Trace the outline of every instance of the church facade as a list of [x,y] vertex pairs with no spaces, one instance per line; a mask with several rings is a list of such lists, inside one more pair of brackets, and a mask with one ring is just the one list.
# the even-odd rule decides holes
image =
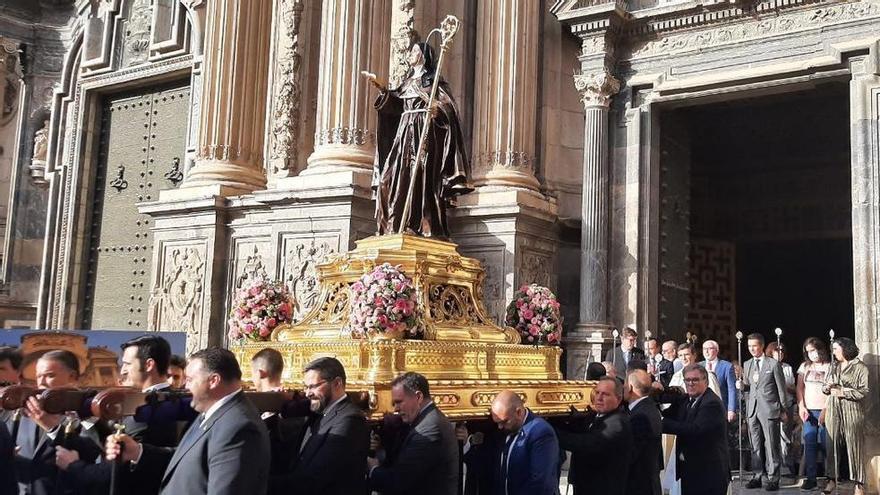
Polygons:
[[880,349],[880,182],[880,4],[874,0],[559,0],[555,1],[383,0],[80,0],[47,2],[12,1],[0,11],[0,31],[9,124],[0,115],[0,186],[4,231],[2,313],[8,326],[189,332],[188,350],[225,343],[225,322],[232,291],[253,277],[277,278],[290,285],[300,316],[318,301],[315,264],[375,233],[371,180],[376,143],[375,92],[360,71],[372,71],[392,86],[405,76],[407,50],[451,13],[463,22],[441,70],[458,104],[476,191],[459,199],[450,219],[453,241],[485,267],[484,302],[499,322],[515,289],[530,282],[552,287],[564,306],[567,375],[574,378],[612,342],[612,329],[633,324],[643,336],[715,338],[729,357],[736,356],[735,331],[783,329],[795,361],[805,334],[854,336],[877,380]]

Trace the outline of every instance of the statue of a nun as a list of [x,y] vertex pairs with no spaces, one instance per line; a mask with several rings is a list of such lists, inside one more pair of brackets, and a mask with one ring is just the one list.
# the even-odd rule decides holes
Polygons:
[[[393,89],[385,88],[372,73],[363,73],[380,92],[374,105],[378,112],[377,147],[372,185],[376,202],[376,220],[379,235],[402,232],[430,237],[449,238],[446,210],[455,197],[473,190],[469,183],[469,164],[466,154],[457,109],[447,83],[440,80],[432,108],[428,108],[432,86],[436,77],[436,62],[433,49],[426,43],[416,43],[411,47],[408,60],[410,68],[400,87]],[[423,134],[425,140],[421,166],[414,167]],[[422,133],[425,125],[429,126],[427,134]]]

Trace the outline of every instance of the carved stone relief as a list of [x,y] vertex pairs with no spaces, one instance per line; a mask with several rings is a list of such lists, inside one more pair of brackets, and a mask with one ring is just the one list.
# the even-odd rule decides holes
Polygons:
[[323,261],[329,255],[337,252],[338,239],[319,239],[289,238],[283,243],[281,275],[284,281],[288,286],[294,298],[294,321],[298,321],[311,309],[317,304],[320,293],[320,285],[318,279],[317,265]]
[[409,64],[407,60],[410,48],[418,37],[414,27],[414,14],[415,0],[394,0],[392,8],[392,17],[391,52],[389,72],[389,87],[395,87],[401,84],[409,68]]
[[880,5],[870,2],[856,2],[833,5],[798,11],[783,15],[763,17],[758,20],[749,20],[737,19],[736,24],[729,24],[711,29],[681,33],[671,33],[658,39],[647,42],[633,51],[632,58],[641,58],[696,50],[754,39],[758,39],[847,21],[860,20],[880,15]]
[[153,8],[150,0],[137,0],[130,6],[129,16],[127,20],[124,24],[124,36],[121,67],[128,67],[146,62],[149,56],[150,38],[150,34]]
[[237,246],[235,260],[235,265],[234,272],[236,276],[234,283],[234,288],[241,288],[244,284],[256,279],[268,279],[269,277],[264,256],[268,253],[269,246],[268,241],[259,243],[257,242],[243,242]]
[[297,143],[300,131],[302,88],[302,50],[300,40],[300,25],[303,15],[304,6],[302,0],[277,0],[275,25],[273,84],[271,96],[271,127],[272,131],[269,135],[269,159],[272,174],[292,175],[298,162]]
[[160,268],[161,277],[151,296],[151,321],[156,331],[185,331],[187,335],[187,355],[197,350],[201,328],[201,318],[203,300],[205,268],[205,245],[182,246],[166,244]]
[[552,259],[552,254],[533,250],[523,249],[521,252],[520,262],[517,268],[517,279],[519,285],[532,284],[536,284],[553,289],[551,274],[553,272],[551,263]]
[[463,255],[477,259],[484,271],[485,275],[482,285],[483,293],[483,302],[488,316],[497,324],[503,323],[506,305],[504,276],[505,248],[501,247],[496,249],[487,249],[476,251],[472,251],[465,248],[460,249]]
[[48,147],[49,120],[44,120],[42,127],[35,132],[32,159],[29,168],[32,182],[37,185],[44,185],[47,183],[45,179],[47,151]]

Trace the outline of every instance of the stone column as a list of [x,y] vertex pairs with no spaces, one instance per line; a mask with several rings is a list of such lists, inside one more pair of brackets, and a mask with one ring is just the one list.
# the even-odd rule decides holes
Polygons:
[[[880,183],[880,117],[880,68],[876,64],[876,57],[860,56],[849,59],[852,76],[850,90],[852,205],[854,313],[855,319],[855,339],[861,353],[861,357],[870,370],[869,386],[873,393],[869,394],[865,408],[867,412],[866,425],[877,425],[880,421],[880,408],[875,390],[880,382],[880,304],[877,299],[880,292],[880,280],[878,273],[880,262]],[[868,493],[878,493],[878,468],[880,464],[880,433],[877,428],[867,428]]]
[[585,111],[581,237],[581,249],[579,321],[575,329],[566,338],[569,350],[580,349],[568,355],[578,362],[568,362],[569,379],[582,378],[572,375],[572,370],[582,371],[586,361],[602,361],[602,344],[609,338],[608,303],[609,281],[608,277],[609,241],[609,159],[608,152],[609,120],[608,111],[611,98],[619,89],[620,83],[604,69],[594,73],[575,74],[575,85],[580,94]]
[[8,73],[15,70],[15,67],[18,62],[18,43],[12,40],[0,36],[0,84],[0,102],[5,102],[6,78]]
[[315,150],[308,159],[308,166],[303,175],[321,174],[342,171],[371,173],[375,151],[376,113],[372,105],[377,93],[360,73],[363,69],[375,73],[383,80],[387,80],[389,52],[390,14],[387,0],[328,0],[323,5],[321,33],[321,46],[316,123]]
[[511,186],[538,191],[539,184],[535,177],[535,159],[537,111],[537,91],[539,74],[538,57],[542,3],[529,0],[511,0],[507,1],[487,1],[478,3],[476,55],[474,138],[473,148],[474,182],[477,186]]
[[207,4],[203,79],[204,83],[200,102],[201,110],[196,161],[182,186],[181,193],[190,188],[208,186],[213,194],[226,195],[248,192],[265,187],[266,179],[263,167],[263,147],[265,131],[266,100],[272,8],[272,0],[213,0]]

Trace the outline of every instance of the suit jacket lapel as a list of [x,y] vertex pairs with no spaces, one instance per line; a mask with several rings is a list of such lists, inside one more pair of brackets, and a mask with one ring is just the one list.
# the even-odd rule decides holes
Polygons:
[[309,437],[301,455],[301,459],[306,459],[311,458],[316,450],[319,449],[326,438],[326,433],[332,425],[334,420],[341,409],[346,407],[347,397],[334,407],[321,419],[321,423],[317,431]]
[[170,478],[176,466],[182,459],[188,451],[192,449],[219,419],[236,403],[240,400],[242,392],[238,392],[234,397],[222,406],[215,412],[211,416],[205,423],[204,427],[199,426],[197,418],[189,428],[199,428],[194,437],[188,441],[186,445],[181,445],[176,448],[163,477],[163,485]]

